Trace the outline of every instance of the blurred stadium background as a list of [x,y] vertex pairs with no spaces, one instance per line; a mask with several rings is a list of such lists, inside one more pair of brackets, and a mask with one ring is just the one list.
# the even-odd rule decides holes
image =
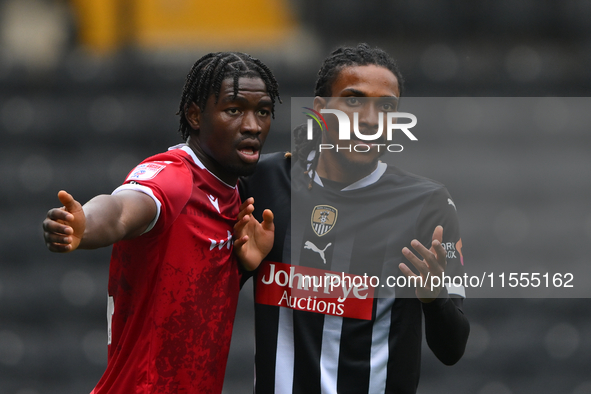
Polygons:
[[[469,2],[454,0],[251,0],[247,1],[131,0],[0,0],[0,394],[69,394],[90,392],[106,366],[106,290],[109,250],[82,251],[66,256],[50,254],[43,245],[40,225],[48,209],[58,205],[57,190],[66,189],[82,202],[99,193],[110,193],[138,161],[179,142],[176,112],[185,76],[196,59],[209,51],[234,50],[249,52],[269,65],[279,80],[284,104],[279,107],[265,151],[289,150],[289,97],[310,96],[321,60],[337,45],[364,42],[387,49],[397,60],[407,83],[407,96],[441,98],[441,114],[419,136],[420,143],[392,159],[405,169],[446,183],[459,209],[466,261],[497,267],[517,262],[559,272],[565,261],[587,267],[591,237],[591,119],[585,119],[591,88],[591,2],[587,0],[480,0]],[[586,287],[573,299],[469,299],[464,305],[473,327],[466,355],[455,367],[445,367],[425,350],[419,393],[494,394],[541,393],[591,394],[591,304]],[[242,293],[225,386],[226,393],[251,393],[253,368],[252,294],[249,285]],[[527,121],[498,123],[507,107],[481,108],[483,101],[458,97],[529,97],[528,106],[511,108]],[[569,122],[572,103],[579,105],[577,122]],[[575,277],[575,285],[588,279]]]

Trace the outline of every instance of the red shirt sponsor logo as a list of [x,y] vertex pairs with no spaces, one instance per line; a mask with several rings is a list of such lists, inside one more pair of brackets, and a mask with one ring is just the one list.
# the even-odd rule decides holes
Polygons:
[[293,266],[289,264],[265,261],[261,265],[258,270],[255,300],[260,304],[280,306],[298,310],[359,319],[372,320],[374,287],[368,285],[368,277],[301,266]]

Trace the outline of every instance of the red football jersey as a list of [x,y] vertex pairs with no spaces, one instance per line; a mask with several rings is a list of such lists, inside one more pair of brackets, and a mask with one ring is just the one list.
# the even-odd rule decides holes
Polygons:
[[141,191],[155,199],[160,211],[152,228],[138,238],[118,242],[114,246],[110,263],[108,320],[109,324],[109,345],[107,369],[94,390],[93,394],[172,393],[221,393],[238,297],[240,276],[232,245],[232,231],[237,218],[240,200],[236,186],[226,184],[209,172],[186,145],[182,145],[147,159],[130,172],[124,185],[116,190],[133,189]]

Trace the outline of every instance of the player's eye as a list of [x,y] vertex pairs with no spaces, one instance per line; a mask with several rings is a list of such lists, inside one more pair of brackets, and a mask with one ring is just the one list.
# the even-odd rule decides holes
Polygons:
[[391,103],[383,103],[382,106],[382,110],[386,112],[394,111],[395,110],[395,106]]
[[350,97],[346,99],[346,101],[347,105],[354,106],[356,106],[360,104],[360,100],[358,98],[354,97]]
[[239,112],[240,111],[236,108],[229,108],[225,110],[227,111],[226,112],[231,115],[237,115]]
[[258,111],[259,116],[268,116],[270,115],[270,111],[265,109],[262,109]]

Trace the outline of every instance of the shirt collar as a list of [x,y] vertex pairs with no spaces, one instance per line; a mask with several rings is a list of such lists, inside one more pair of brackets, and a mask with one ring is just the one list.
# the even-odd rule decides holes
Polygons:
[[[383,162],[379,161],[377,167],[369,174],[363,178],[345,187],[340,191],[349,191],[363,188],[373,184],[377,182],[382,176],[385,172],[387,168],[387,164]],[[324,187],[322,182],[316,171],[313,171],[314,181],[317,184]],[[307,158],[309,162],[315,157],[317,151],[311,151]],[[312,173],[308,172],[309,176],[312,177]],[[311,164],[308,164],[308,171]]]
[[204,169],[210,173],[214,177],[220,181],[220,182],[229,187],[235,189],[237,185],[231,185],[225,182],[218,177],[209,170],[205,166],[199,159],[192,149],[191,149],[187,143],[183,143],[176,145],[167,149],[169,150],[179,149],[185,152],[191,157],[194,162],[200,169]]

